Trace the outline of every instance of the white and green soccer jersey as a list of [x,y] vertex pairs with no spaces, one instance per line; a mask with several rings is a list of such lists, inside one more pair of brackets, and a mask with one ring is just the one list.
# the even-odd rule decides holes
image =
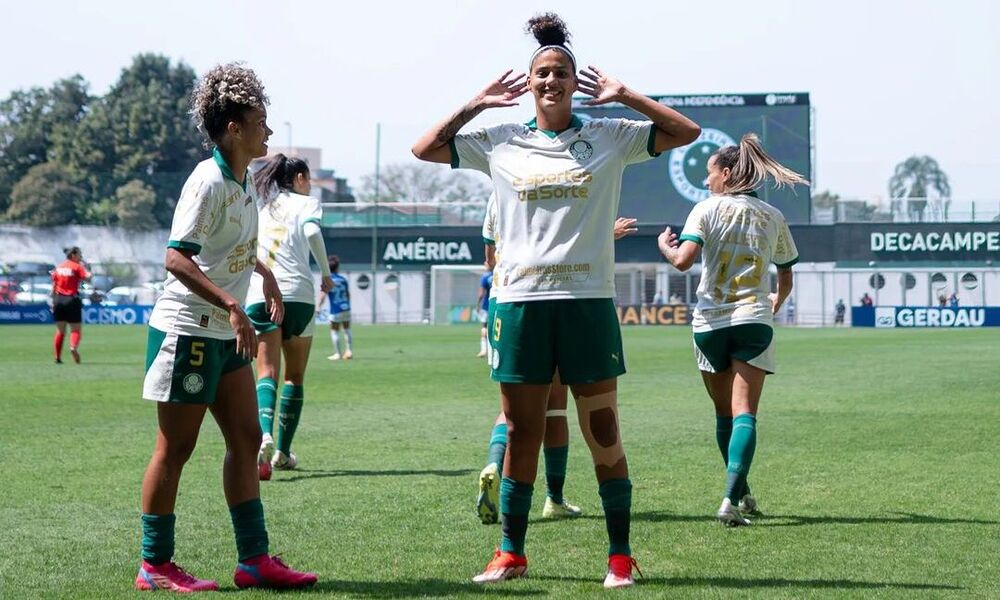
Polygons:
[[[486,206],[485,216],[482,231],[483,240],[485,244],[494,246],[495,259],[499,260],[500,252],[500,237],[499,232],[496,228],[496,193],[491,193]],[[493,283],[490,287],[489,298],[493,299],[496,297],[499,284],[495,277]]]
[[735,196],[713,196],[695,205],[687,219],[680,240],[694,242],[702,246],[702,274],[697,292],[698,302],[693,314],[692,326],[695,332],[707,331],[747,323],[773,323],[767,274],[771,262],[781,268],[789,268],[798,261],[798,253],[785,219],[779,210],[753,196],[739,195]]
[[569,129],[558,133],[538,130],[533,121],[525,125],[507,124],[458,135],[452,141],[452,167],[476,169],[489,175],[493,182],[497,206],[495,229],[504,235],[503,251],[495,269],[494,285],[498,286],[497,301],[501,303],[536,300],[614,297],[614,251],[613,224],[617,215],[623,170],[628,165],[652,158],[655,128],[651,122],[605,118],[583,121],[574,115]]
[[[257,232],[257,218],[256,194],[251,174],[247,172],[242,187],[237,181],[217,149],[212,158],[201,162],[187,179],[174,213],[168,246],[194,252],[192,259],[209,280],[241,302],[245,300],[252,272],[256,262]],[[229,324],[228,312],[213,305],[191,291],[171,273],[167,275],[164,292],[156,302],[149,321],[150,326],[167,333],[223,339],[236,337]]]
[[[321,224],[322,210],[318,198],[282,191],[270,202],[259,210],[259,220],[257,258],[271,270],[278,283],[284,301],[314,304],[316,300],[314,278],[309,266],[310,248],[304,228],[307,223]],[[264,302],[261,276],[254,274],[252,278],[247,303],[251,304]]]

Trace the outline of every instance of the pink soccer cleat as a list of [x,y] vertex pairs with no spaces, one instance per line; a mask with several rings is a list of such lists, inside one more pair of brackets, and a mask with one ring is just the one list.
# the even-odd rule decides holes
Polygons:
[[527,575],[527,560],[525,556],[521,556],[510,552],[503,552],[497,549],[492,559],[487,565],[482,573],[473,578],[473,582],[482,584],[495,583]]
[[157,565],[151,565],[144,560],[135,581],[135,589],[144,591],[163,590],[184,593],[207,591],[219,591],[219,586],[215,581],[198,579],[188,573],[174,562],[168,562]]
[[287,566],[279,556],[260,555],[243,562],[238,563],[234,576],[234,583],[239,588],[246,588],[250,587],[274,589],[288,589],[308,587],[316,583],[318,579],[317,574],[296,571]]

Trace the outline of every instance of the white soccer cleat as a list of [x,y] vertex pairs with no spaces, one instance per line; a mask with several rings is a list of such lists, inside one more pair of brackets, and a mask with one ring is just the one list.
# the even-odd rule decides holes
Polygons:
[[752,523],[742,515],[737,507],[733,506],[729,498],[724,499],[716,515],[717,520],[722,524],[729,527],[747,526]]
[[272,467],[271,462],[275,452],[275,445],[272,436],[264,433],[258,455],[258,463],[259,479],[263,481],[270,480],[272,473]]
[[327,359],[333,361],[340,360],[341,358],[341,354],[339,353],[335,353],[327,357]]
[[298,463],[296,455],[290,452],[286,455],[281,450],[276,450],[272,459],[271,464],[274,469],[283,470],[291,470],[296,468]]
[[542,516],[546,519],[557,519],[578,517],[582,515],[582,510],[577,506],[572,505],[564,499],[562,503],[557,503],[547,496],[544,504]]
[[759,506],[755,498],[749,494],[745,494],[738,505],[739,513],[751,515],[762,515]]

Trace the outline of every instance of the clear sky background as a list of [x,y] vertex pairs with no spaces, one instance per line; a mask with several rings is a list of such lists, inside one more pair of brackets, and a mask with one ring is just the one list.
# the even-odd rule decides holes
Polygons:
[[[425,129],[457,108],[506,68],[524,70],[536,43],[521,31],[527,18],[543,9],[558,12],[568,23],[579,63],[596,65],[638,91],[649,94],[808,91],[815,109],[816,185],[846,197],[884,199],[894,164],[915,153],[936,157],[950,177],[955,199],[1000,198],[1000,5],[996,0],[839,0],[831,3],[796,0],[550,1],[340,1],[176,0],[151,2],[131,0],[1,0],[0,96],[80,72],[91,84],[91,93],[104,94],[137,52],[157,52],[187,63],[200,74],[215,63],[244,60],[261,75],[271,99],[272,146],[286,146],[289,121],[294,145],[322,147],[324,164],[355,185],[374,168],[376,123],[382,122],[382,164],[411,161],[410,146]],[[488,111],[473,122],[484,125],[532,117],[531,97],[523,97],[521,107]]]

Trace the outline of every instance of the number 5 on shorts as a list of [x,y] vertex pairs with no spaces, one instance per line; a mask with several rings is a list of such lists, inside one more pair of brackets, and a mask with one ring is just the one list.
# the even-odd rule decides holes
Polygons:
[[203,365],[204,359],[204,350],[205,342],[201,341],[196,341],[191,344],[190,350],[192,357],[190,361],[190,366],[195,367],[199,367]]
[[495,317],[493,327],[494,332],[493,337],[494,337],[494,341],[498,342],[500,341],[501,333],[502,321],[499,317]]

